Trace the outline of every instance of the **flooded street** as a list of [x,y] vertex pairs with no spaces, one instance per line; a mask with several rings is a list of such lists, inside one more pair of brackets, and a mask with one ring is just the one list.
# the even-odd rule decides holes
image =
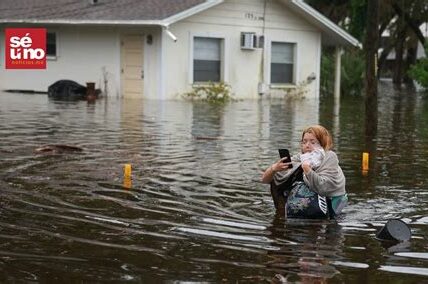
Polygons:
[[[388,84],[380,83],[378,122],[374,135],[365,128],[363,97],[348,96],[342,97],[340,108],[334,106],[333,98],[322,98],[320,108],[317,101],[305,100],[240,101],[223,107],[191,102],[122,100],[114,98],[99,100],[95,103],[51,101],[46,95],[0,94],[0,282],[45,282],[66,279],[70,282],[117,281],[144,282],[199,282],[268,283],[279,273],[290,282],[373,283],[388,280],[393,283],[428,282],[428,96],[394,92]],[[313,221],[281,220],[276,217],[268,185],[260,183],[261,172],[278,158],[277,148],[289,148],[294,154],[298,151],[301,132],[304,127],[316,123],[324,124],[333,133],[336,150],[346,177],[350,203],[339,221]],[[401,218],[409,224],[413,235],[411,241],[394,245],[382,243],[374,238],[376,233],[390,218]],[[83,152],[37,154],[33,150],[45,144],[68,144],[83,147]],[[370,150],[370,171],[366,174],[361,171],[361,153]],[[123,184],[123,168],[125,164],[132,164],[132,184]]]

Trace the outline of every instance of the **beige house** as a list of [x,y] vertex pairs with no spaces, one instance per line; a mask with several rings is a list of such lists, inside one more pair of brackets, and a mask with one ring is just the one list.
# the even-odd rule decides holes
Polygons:
[[92,81],[109,96],[118,96],[155,99],[171,99],[180,98],[180,94],[191,91],[193,86],[222,81],[227,83],[236,97],[254,99],[271,95],[284,96],[291,90],[304,90],[309,97],[319,97],[320,58],[322,45],[332,45],[338,47],[337,66],[340,66],[340,48],[344,46],[359,46],[359,42],[301,0],[97,0],[1,0],[0,5],[0,46],[4,47],[4,27],[44,27],[48,29],[47,42],[48,61],[46,70],[11,70],[4,67],[4,48],[0,48],[0,90],[46,91],[49,85],[60,79],[73,80],[81,84]]

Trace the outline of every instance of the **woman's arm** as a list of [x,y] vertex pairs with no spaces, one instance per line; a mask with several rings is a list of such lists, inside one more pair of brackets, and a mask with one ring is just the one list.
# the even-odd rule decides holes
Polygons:
[[272,181],[275,173],[280,171],[287,170],[290,163],[284,163],[283,160],[287,159],[286,157],[279,160],[266,169],[263,174],[261,180],[262,183],[270,184]]
[[339,166],[338,160],[336,155],[334,152],[330,151],[329,155],[325,157],[325,159],[317,170],[314,170],[310,168],[306,168],[305,165],[301,165],[304,170],[304,180],[307,185],[313,190],[322,196],[335,196],[345,194],[345,178],[341,169]]

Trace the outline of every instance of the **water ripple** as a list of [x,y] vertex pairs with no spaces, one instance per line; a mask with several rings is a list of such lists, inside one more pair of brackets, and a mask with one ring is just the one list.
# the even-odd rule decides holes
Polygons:
[[[386,88],[380,99],[379,125],[377,134],[367,145],[362,114],[364,107],[360,98],[347,96],[341,98],[340,115],[333,115],[333,103],[310,101],[262,100],[237,102],[224,107],[177,101],[140,101],[110,98],[91,104],[84,102],[57,102],[49,100],[45,95],[0,94],[0,273],[4,282],[55,282],[64,275],[79,282],[116,282],[121,281],[150,282],[270,282],[277,274],[291,282],[346,282],[379,274],[378,269],[395,281],[417,281],[427,273],[421,266],[427,261],[426,250],[428,191],[426,182],[428,141],[428,101],[414,95],[398,98],[394,90]],[[335,147],[346,176],[350,202],[342,219],[335,221],[286,220],[275,214],[268,186],[260,183],[261,172],[277,159],[277,148],[287,147],[296,154],[302,128],[315,122],[325,123],[335,134]],[[390,217],[406,220],[413,231],[411,243],[390,248],[374,238],[375,233]],[[35,154],[34,149],[46,144],[65,144],[82,146],[82,153]],[[364,145],[374,146],[369,173],[361,173],[361,152],[365,150]],[[124,184],[123,171],[124,164],[132,164],[131,186]]]

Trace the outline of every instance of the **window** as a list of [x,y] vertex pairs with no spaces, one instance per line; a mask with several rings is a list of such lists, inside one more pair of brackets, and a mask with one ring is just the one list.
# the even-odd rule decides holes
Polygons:
[[57,56],[57,44],[56,33],[52,32],[48,32],[47,35],[47,48],[46,46],[47,57],[56,58]]
[[221,53],[222,39],[218,38],[194,37],[193,54],[193,81],[196,82],[221,82]]
[[290,84],[294,83],[294,72],[295,50],[295,43],[272,42],[271,51],[271,83]]

